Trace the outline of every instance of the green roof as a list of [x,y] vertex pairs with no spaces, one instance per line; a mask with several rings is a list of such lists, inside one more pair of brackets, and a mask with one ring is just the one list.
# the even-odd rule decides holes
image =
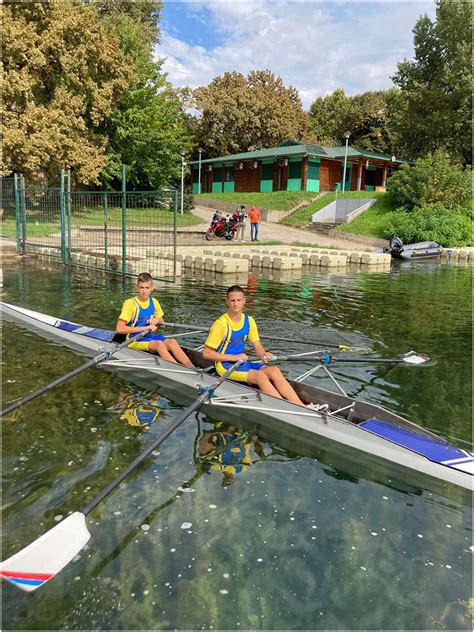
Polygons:
[[[323,158],[337,159],[344,158],[345,154],[345,146],[339,147],[330,147],[295,141],[287,141],[276,147],[248,152],[244,152],[230,155],[201,160],[201,164],[207,164],[217,162],[224,162],[266,159],[271,158],[305,156],[305,155]],[[408,161],[397,158],[393,162],[391,156],[384,154],[348,146],[347,158],[372,158],[392,162],[403,163]],[[189,165],[198,165],[200,161],[191,161]]]

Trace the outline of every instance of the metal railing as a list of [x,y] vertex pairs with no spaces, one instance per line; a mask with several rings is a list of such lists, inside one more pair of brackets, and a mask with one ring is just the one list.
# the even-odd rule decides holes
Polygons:
[[178,204],[178,192],[172,189],[139,192],[126,190],[124,178],[121,191],[71,191],[70,173],[61,172],[60,187],[26,187],[24,179],[20,176],[13,177],[13,193],[8,193],[15,201],[15,212],[14,219],[10,208],[9,217],[3,221],[4,234],[13,232],[13,220],[18,253],[34,252],[57,259],[66,264],[90,267],[126,275],[134,275],[142,271],[148,271],[156,278],[172,281],[176,280],[176,219]]

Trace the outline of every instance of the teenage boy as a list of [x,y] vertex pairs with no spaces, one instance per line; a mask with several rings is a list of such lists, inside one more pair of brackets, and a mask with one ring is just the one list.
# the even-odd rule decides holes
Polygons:
[[116,326],[117,333],[126,335],[128,339],[131,334],[144,331],[150,327],[151,332],[143,337],[140,341],[132,343],[128,347],[155,353],[164,359],[173,362],[177,362],[192,369],[193,364],[175,339],[165,337],[156,333],[158,325],[164,324],[163,317],[164,313],[157,299],[150,297],[153,290],[153,279],[149,273],[140,273],[137,279],[137,296],[126,300],[123,305]]
[[[267,366],[273,355],[266,351],[260,341],[256,324],[252,317],[243,312],[246,300],[243,289],[239,286],[235,285],[228,288],[226,300],[228,311],[215,321],[212,326],[203,351],[203,358],[215,362],[217,372],[221,375],[234,363],[239,359],[243,359],[244,363],[235,371],[231,375],[229,379],[257,386],[263,393],[288,400],[293,403],[305,406],[277,366]],[[248,357],[244,352],[246,338],[252,343],[259,362],[249,362]]]

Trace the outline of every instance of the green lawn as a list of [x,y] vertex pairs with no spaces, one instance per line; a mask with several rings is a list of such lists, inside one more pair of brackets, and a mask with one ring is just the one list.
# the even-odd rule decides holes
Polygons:
[[[337,227],[336,231],[370,236],[383,238],[383,229],[390,219],[395,209],[390,202],[388,196],[385,192],[348,192],[346,193],[338,193],[337,199],[374,198],[377,200],[375,204],[356,218],[349,224],[344,224]],[[282,219],[282,223],[286,225],[301,228],[310,223],[313,214],[336,199],[336,192],[331,192],[302,209],[293,214]]]
[[283,211],[287,211],[293,208],[302,201],[311,199],[317,195],[317,193],[311,192],[301,192],[277,191],[279,192],[261,193],[257,192],[243,193],[220,193],[193,195],[195,203],[199,204],[200,199],[204,198],[229,202],[236,205],[240,204],[249,205],[255,204],[258,208],[265,208],[269,210]]
[[[127,209],[127,223],[129,227],[143,226],[158,227],[173,225],[173,216],[170,211],[156,208],[149,208],[145,209]],[[59,213],[55,214],[49,212],[27,211],[27,236],[45,237],[60,231]],[[73,208],[72,217],[72,226],[104,226],[104,213],[102,207],[77,211]],[[178,211],[177,218],[177,228],[185,227],[200,224],[202,220],[194,215],[186,213],[181,216]],[[2,236],[7,237],[15,237],[16,233],[15,218],[8,217],[1,222]],[[111,228],[115,226],[120,227],[122,218],[122,208],[112,207],[108,209],[108,224]]]

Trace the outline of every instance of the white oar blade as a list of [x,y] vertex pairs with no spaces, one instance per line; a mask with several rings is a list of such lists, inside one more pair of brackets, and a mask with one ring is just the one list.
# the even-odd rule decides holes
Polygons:
[[431,359],[430,358],[426,356],[424,356],[413,351],[409,352],[403,356],[403,360],[405,363],[414,364],[422,364],[427,362]]
[[91,536],[86,526],[84,513],[75,512],[69,516],[22,550],[0,564],[0,576],[25,591],[32,592],[54,577],[63,567],[67,565],[82,548]]

